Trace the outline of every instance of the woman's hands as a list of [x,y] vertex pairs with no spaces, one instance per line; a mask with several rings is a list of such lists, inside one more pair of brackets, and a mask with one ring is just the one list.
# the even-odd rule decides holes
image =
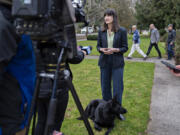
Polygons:
[[120,52],[120,49],[118,48],[100,48],[100,51],[107,55],[110,55],[114,53]]
[[100,51],[107,55],[110,55],[114,53],[110,48],[100,48]]
[[120,51],[120,49],[118,48],[109,48],[115,53],[121,52]]

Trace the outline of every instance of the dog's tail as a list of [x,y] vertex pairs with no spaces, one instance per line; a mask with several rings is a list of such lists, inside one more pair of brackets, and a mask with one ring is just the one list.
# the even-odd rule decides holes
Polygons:
[[114,127],[112,127],[108,128],[108,129],[105,134],[105,135],[109,135],[112,130]]
[[[87,117],[92,119],[92,121],[94,116],[95,110],[99,104],[99,100],[92,100],[94,101],[90,101],[92,102],[87,106],[85,110],[85,114]],[[82,120],[82,116],[81,116],[76,119],[81,120]]]
[[[86,117],[89,117],[90,106],[88,105],[85,110],[84,112],[85,112]],[[78,120],[83,120],[82,116],[81,116],[76,119]]]

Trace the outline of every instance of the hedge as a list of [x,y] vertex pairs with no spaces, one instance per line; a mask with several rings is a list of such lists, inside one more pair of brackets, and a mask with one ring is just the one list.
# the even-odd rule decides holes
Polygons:
[[88,35],[87,38],[87,40],[97,40],[98,39],[98,35]]
[[160,29],[159,32],[161,36],[162,36],[167,33],[165,29]]
[[160,37],[160,42],[166,42],[168,37],[168,33],[165,33],[164,35]]

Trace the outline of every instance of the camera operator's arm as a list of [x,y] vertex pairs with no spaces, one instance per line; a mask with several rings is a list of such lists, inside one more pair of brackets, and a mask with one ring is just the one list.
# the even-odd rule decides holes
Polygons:
[[69,59],[68,62],[72,64],[79,64],[84,58],[86,54],[86,52],[81,50],[80,49],[77,53],[77,54],[73,59]]
[[[175,76],[180,77],[180,73],[175,73],[171,68],[170,70]],[[180,69],[180,65],[177,65],[176,68]]]
[[2,79],[2,75],[4,71],[3,72],[4,66],[4,64],[2,63],[0,63],[0,82]]
[[0,77],[3,73],[4,71],[4,67],[7,65],[3,62],[0,62]]

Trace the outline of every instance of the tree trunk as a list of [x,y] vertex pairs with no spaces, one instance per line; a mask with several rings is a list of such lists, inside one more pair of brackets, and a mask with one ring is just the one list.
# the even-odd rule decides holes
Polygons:
[[177,32],[176,36],[176,40],[175,51],[175,63],[176,65],[180,65],[180,32]]

